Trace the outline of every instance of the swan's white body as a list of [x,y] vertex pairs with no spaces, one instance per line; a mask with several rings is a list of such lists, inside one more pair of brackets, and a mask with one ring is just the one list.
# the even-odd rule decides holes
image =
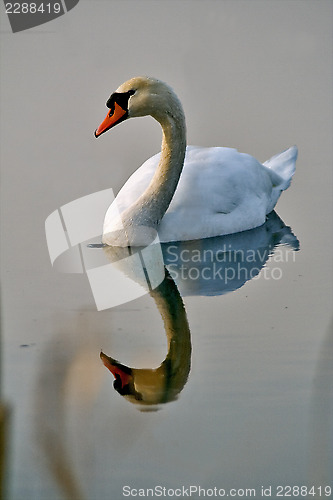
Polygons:
[[[220,147],[208,148],[187,146],[184,165],[177,188],[171,202],[158,227],[159,238],[161,242],[191,240],[235,233],[257,227],[265,223],[267,213],[272,211],[282,191],[289,186],[291,177],[295,170],[295,163],[297,148],[293,147],[267,162],[270,167],[260,164],[257,160],[249,155],[240,153],[234,149]],[[117,227],[117,214],[123,212],[133,204],[146,190],[158,166],[160,154],[157,154],[146,161],[127,181],[106,213],[103,230],[103,234],[112,234]],[[283,170],[284,177],[278,173]]]
[[[149,114],[159,121],[163,130],[162,151],[145,162],[127,181],[106,213],[103,230],[103,240],[105,244],[122,246],[147,244],[150,237],[145,235],[144,228],[149,227],[156,229],[162,242],[200,239],[214,236],[230,234],[251,229],[264,224],[267,214],[272,211],[282,191],[288,188],[295,169],[297,150],[295,146],[261,164],[254,158],[247,154],[240,153],[235,149],[220,147],[206,148],[186,145],[185,120],[180,102],[171,89],[165,84],[156,80],[143,77],[133,79],[123,84],[113,96],[123,96],[132,88],[137,95],[130,96],[126,117]],[[104,133],[111,125],[96,134]]]

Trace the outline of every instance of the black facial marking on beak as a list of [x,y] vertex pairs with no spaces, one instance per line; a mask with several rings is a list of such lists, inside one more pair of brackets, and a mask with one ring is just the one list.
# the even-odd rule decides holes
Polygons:
[[128,107],[128,103],[130,96],[134,94],[136,92],[133,90],[129,90],[129,91],[122,93],[114,92],[109,98],[106,103],[106,105],[113,113],[115,104],[116,103],[125,111],[127,111]]
[[111,95],[106,104],[106,105],[110,110],[105,119],[95,131],[95,137],[98,137],[104,133],[117,124],[123,121],[128,118],[128,103],[130,96],[136,92],[134,90],[130,90],[130,91],[122,93],[115,92]]

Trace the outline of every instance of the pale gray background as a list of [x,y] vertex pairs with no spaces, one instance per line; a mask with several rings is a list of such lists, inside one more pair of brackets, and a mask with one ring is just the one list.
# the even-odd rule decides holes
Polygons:
[[[2,286],[3,394],[13,407],[10,499],[110,498],[119,500],[123,485],[153,487],[157,483],[171,488],[198,483],[204,487],[245,488],[282,484],[327,484],[332,468],[332,351],[331,322],[332,60],[332,2],[319,0],[115,1],[82,0],[70,13],[38,28],[13,35],[2,8],[1,112]],[[257,280],[226,296],[212,298],[188,297],[185,302],[192,333],[193,355],[191,376],[179,400],[152,414],[141,414],[113,391],[111,378],[99,361],[99,348],[128,364],[157,366],[166,352],[161,320],[150,297],[98,314],[85,276],[57,274],[51,269],[44,234],[44,220],[58,207],[84,195],[110,187],[117,191],[132,171],[159,149],[160,127],[149,118],[128,121],[96,141],[92,133],[105,115],[105,100],[125,79],[142,74],[158,77],[172,85],[182,100],[187,118],[188,143],[205,146],[226,145],[254,155],[261,161],[296,143],[300,149],[296,175],[289,190],[281,196],[276,210],[302,243],[294,261],[283,263],[283,279],[278,282]],[[66,481],[61,466],[77,479]]]

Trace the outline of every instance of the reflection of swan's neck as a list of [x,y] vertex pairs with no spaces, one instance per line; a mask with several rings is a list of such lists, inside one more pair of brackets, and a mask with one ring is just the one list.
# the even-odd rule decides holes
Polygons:
[[189,327],[183,302],[174,282],[166,271],[165,279],[158,287],[150,292],[158,308],[163,320],[168,343],[168,352],[166,358],[157,369],[145,368],[129,368],[101,352],[101,358],[104,364],[115,377],[114,388],[131,403],[140,404],[141,409],[175,400],[183,388],[187,380],[190,369],[191,359],[191,340]]
[[182,386],[186,381],[190,366],[191,342],[190,331],[183,302],[176,285],[167,272],[163,282],[155,289],[150,292],[155,302],[163,320],[168,343],[168,353],[166,358],[162,364],[163,369],[170,370],[168,376],[173,378],[172,384],[177,386],[183,378]]
[[154,117],[162,125],[163,135],[160,161],[153,177],[147,189],[129,209],[124,212],[123,217],[124,224],[128,223],[136,225],[142,225],[151,227],[155,227],[160,221],[168,208],[176,189],[183,166],[186,148],[186,130],[184,113],[179,102],[175,106],[174,102],[170,113],[157,113]]

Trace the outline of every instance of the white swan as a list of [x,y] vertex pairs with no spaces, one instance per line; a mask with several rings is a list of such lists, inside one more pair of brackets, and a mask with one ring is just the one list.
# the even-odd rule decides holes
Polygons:
[[103,230],[103,243],[115,246],[146,245],[151,237],[149,227],[158,230],[160,241],[164,242],[200,239],[220,235],[230,234],[258,227],[265,222],[266,215],[272,211],[282,191],[288,188],[295,169],[297,154],[296,145],[262,164],[249,155],[230,148],[186,146],[186,130],[184,113],[180,101],[168,85],[154,78],[136,77],[124,83],[111,95],[106,104],[110,111],[95,133],[96,138],[126,118],[150,115],[160,123],[163,133],[161,152],[147,160],[127,181],[106,213]]

